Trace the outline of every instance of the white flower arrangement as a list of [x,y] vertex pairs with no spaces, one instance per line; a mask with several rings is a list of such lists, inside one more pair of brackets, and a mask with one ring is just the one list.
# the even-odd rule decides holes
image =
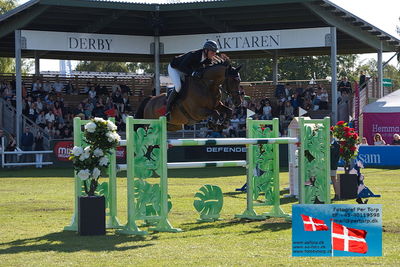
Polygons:
[[99,148],[97,148],[93,151],[95,152],[93,153],[95,157],[100,157],[104,155],[103,150]]
[[106,171],[110,161],[107,155],[111,155],[111,150],[115,149],[121,139],[117,132],[117,127],[113,122],[105,120],[101,118],[94,118],[84,126],[84,140],[88,145],[84,147],[76,146],[72,149],[71,156],[76,174],[83,182],[86,194],[90,196],[94,196],[98,184],[98,180]]

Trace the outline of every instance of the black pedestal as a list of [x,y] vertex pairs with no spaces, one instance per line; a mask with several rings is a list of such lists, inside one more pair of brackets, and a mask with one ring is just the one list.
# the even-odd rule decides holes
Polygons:
[[339,185],[340,187],[339,192],[340,190],[339,197],[341,199],[353,199],[357,198],[358,182],[358,176],[355,174],[340,174],[339,177]]
[[105,235],[105,196],[80,196],[78,202],[78,231],[79,235]]

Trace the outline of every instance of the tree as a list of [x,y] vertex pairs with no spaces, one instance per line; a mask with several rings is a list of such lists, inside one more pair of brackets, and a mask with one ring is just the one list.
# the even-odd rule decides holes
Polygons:
[[118,62],[98,61],[81,61],[76,67],[77,72],[78,71],[83,71],[104,72],[129,72],[129,70],[126,63],[122,62]]
[[[308,80],[312,78],[323,79],[331,75],[330,56],[303,56],[299,57],[281,57],[278,64],[279,68],[278,75],[279,73],[279,80]],[[273,60],[270,58],[260,58],[256,59],[240,59],[232,60],[234,65],[243,65],[241,72],[242,81],[255,81],[272,80],[272,65]],[[356,62],[358,55],[342,55],[338,57],[338,72],[339,76],[348,76],[351,80],[356,80],[358,75],[355,68]]]
[[[0,58],[0,73],[8,73],[15,72],[14,61],[12,58]],[[1,15],[10,10],[16,7],[16,1],[14,0],[0,0],[0,15]]]

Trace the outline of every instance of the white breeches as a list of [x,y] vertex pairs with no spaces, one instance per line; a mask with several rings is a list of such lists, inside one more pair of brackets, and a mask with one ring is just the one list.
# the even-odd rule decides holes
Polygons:
[[168,72],[169,76],[173,83],[175,87],[175,91],[179,93],[181,89],[182,85],[182,83],[181,81],[185,79],[185,74],[182,72],[174,68],[169,64],[168,67]]

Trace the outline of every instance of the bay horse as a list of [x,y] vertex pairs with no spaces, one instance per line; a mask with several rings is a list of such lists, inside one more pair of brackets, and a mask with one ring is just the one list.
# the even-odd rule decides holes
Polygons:
[[[221,89],[231,96],[235,106],[241,105],[241,97],[239,92],[240,78],[239,71],[241,67],[235,68],[230,65],[227,61],[219,64],[211,65],[205,69],[202,79],[190,77],[186,77],[180,93],[171,110],[170,120],[166,123],[168,131],[174,131],[181,130],[183,125],[191,125],[206,119],[212,117],[211,123],[209,123],[209,127],[218,130],[223,129],[224,123],[231,119],[232,111],[229,107],[225,106],[221,100]],[[167,95],[164,93],[157,96],[151,96],[144,99],[141,103],[135,115],[135,119],[156,119],[165,114],[166,108],[165,108]]]

